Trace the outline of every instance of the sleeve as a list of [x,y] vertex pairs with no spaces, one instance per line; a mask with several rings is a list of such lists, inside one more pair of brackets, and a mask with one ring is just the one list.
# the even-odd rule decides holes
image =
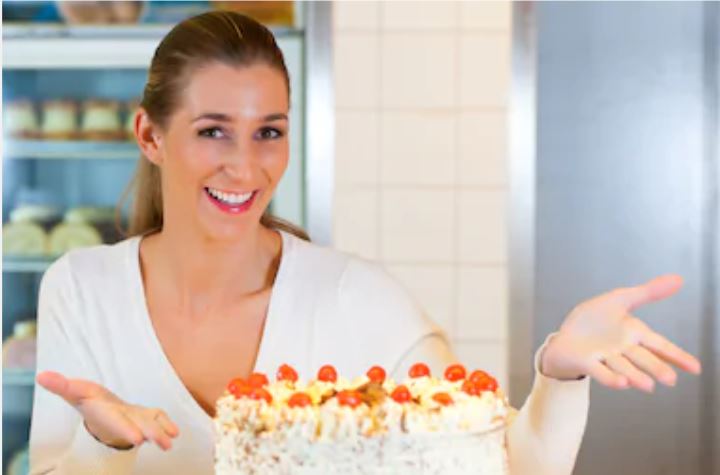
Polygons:
[[[137,455],[137,448],[125,451],[114,449],[96,440],[86,429],[80,414],[67,402],[36,384],[30,430],[30,471],[31,475],[42,474],[124,474],[130,472]],[[90,336],[80,331],[73,282],[67,255],[54,263],[46,272],[41,282],[38,309],[38,340],[37,371],[55,371],[71,378],[81,378],[96,381],[101,380],[83,341]]]
[[[536,374],[532,390],[521,409],[512,421],[507,433],[507,442],[511,475],[568,475],[572,473],[586,426],[589,404],[589,377],[576,381],[561,381],[546,377],[539,370],[540,357],[547,343],[553,335],[551,334],[535,355],[535,366]],[[457,361],[451,350],[448,342],[442,334],[433,334],[425,337],[415,343],[405,354],[394,370],[394,375],[402,377],[414,362],[422,361],[428,364],[434,372],[442,371],[446,366]]]

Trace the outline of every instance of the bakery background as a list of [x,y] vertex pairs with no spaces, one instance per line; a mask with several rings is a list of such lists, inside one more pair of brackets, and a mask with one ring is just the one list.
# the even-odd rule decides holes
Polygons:
[[576,473],[720,474],[718,426],[719,271],[718,58],[720,14],[714,2],[572,3],[512,3],[503,1],[175,2],[150,1],[73,5],[69,2],[4,2],[3,12],[3,471],[22,473],[31,405],[35,309],[39,279],[55,255],[73,246],[116,240],[113,209],[135,167],[137,148],[127,137],[127,119],[136,104],[153,47],[173,22],[209,8],[235,8],[250,14],[272,27],[285,53],[293,82],[291,166],[273,204],[276,213],[306,227],[315,240],[382,262],[447,331],[462,362],[492,371],[517,405],[528,391],[532,351],[575,303],[602,290],[643,281],[656,273],[675,271],[686,277],[686,287],[676,298],[639,313],[703,359],[705,373],[699,381],[682,375],[678,387],[649,396],[593,389],[593,409]]

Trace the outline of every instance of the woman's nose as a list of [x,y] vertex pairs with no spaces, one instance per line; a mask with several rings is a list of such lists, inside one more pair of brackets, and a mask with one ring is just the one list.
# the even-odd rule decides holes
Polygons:
[[252,144],[245,144],[239,146],[223,158],[223,170],[232,178],[241,181],[246,181],[252,179],[258,167],[258,155]]

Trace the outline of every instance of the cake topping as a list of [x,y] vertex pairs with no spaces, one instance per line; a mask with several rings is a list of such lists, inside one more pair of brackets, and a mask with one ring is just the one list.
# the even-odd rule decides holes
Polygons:
[[286,364],[282,364],[279,368],[277,372],[277,381],[285,381],[296,382],[298,379],[298,375],[296,371],[290,366]]
[[430,376],[430,371],[428,366],[423,363],[416,363],[410,368],[409,373],[410,378],[418,378],[423,377]]
[[490,391],[494,392],[498,389],[498,385],[496,380],[491,376],[487,373],[481,370],[477,370],[472,372],[468,380],[478,385],[482,391]]
[[412,396],[408,388],[404,385],[398,385],[393,391],[391,395],[392,399],[398,403],[405,403],[411,401]]
[[230,393],[236,398],[240,398],[249,395],[251,388],[245,380],[241,378],[235,378],[228,384],[227,388]]
[[384,382],[386,378],[386,372],[382,367],[378,366],[372,366],[366,374],[368,378],[371,382],[380,383],[380,384]]
[[249,377],[247,383],[252,387],[261,387],[266,386],[270,383],[266,375],[262,373],[252,373]]
[[463,365],[459,364],[455,364],[448,366],[445,372],[445,378],[449,381],[457,381],[465,379],[466,375],[466,371]]
[[272,403],[272,397],[270,393],[266,389],[262,388],[256,388],[251,388],[249,395],[250,398],[254,400],[265,400],[268,404]]
[[297,407],[305,407],[312,404],[312,400],[308,394],[303,392],[295,392],[289,399],[287,405],[292,408]]
[[342,406],[348,406],[354,408],[358,406],[362,403],[362,395],[358,391],[352,390],[343,390],[338,393],[337,396],[338,403]]
[[449,405],[453,403],[453,399],[452,398],[448,393],[444,392],[439,392],[435,394],[434,394],[432,398],[433,400],[442,405],[445,406]]
[[333,383],[337,381],[337,373],[335,368],[331,365],[324,365],[319,369],[317,379],[320,381],[329,382]]

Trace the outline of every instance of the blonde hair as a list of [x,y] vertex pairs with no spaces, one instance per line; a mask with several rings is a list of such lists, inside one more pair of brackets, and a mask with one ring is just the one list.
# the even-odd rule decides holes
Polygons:
[[[289,97],[290,91],[289,77],[283,55],[272,34],[267,28],[251,18],[235,12],[225,11],[211,11],[187,19],[177,24],[162,40],[156,50],[152,59],[140,106],[146,111],[152,122],[161,128],[166,126],[170,117],[178,105],[181,93],[191,72],[198,67],[209,62],[216,61],[235,66],[262,64],[272,67],[283,74]],[[141,156],[134,177],[121,198],[116,215],[118,222],[123,205],[132,194],[133,198],[128,227],[122,232],[127,236],[141,235],[161,229],[163,224],[163,205],[160,168],[145,158]],[[299,227],[287,221],[273,216],[267,210],[260,220],[263,226],[288,232],[309,241],[307,233]]]

